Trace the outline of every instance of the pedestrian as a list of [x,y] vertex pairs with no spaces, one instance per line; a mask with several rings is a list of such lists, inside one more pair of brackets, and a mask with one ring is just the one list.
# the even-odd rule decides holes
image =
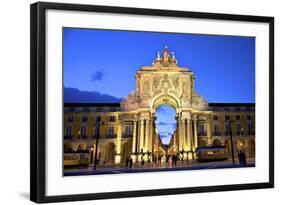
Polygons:
[[161,163],[161,156],[158,156],[158,163]]
[[242,166],[246,167],[246,156],[244,152],[242,152],[242,157],[241,155],[242,161]]
[[240,149],[238,156],[240,166],[241,166],[245,167],[246,165],[246,157],[245,153],[241,150]]
[[141,160],[141,164],[143,168],[144,162],[144,160],[142,156]]
[[178,159],[176,155],[175,154],[175,159],[174,162],[176,168],[177,160]]
[[242,151],[240,150],[238,154],[238,158],[240,166],[242,163],[242,156],[241,155]]
[[130,159],[129,164],[130,170],[132,167],[133,161],[131,157]]
[[128,168],[129,162],[129,158],[127,156],[126,161],[126,170]]

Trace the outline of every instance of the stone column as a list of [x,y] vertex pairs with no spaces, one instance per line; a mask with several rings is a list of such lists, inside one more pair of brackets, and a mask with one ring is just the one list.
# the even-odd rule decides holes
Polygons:
[[178,138],[179,134],[178,131],[179,133],[179,128],[178,119],[176,116],[175,118],[177,122],[176,126],[176,130],[174,139],[174,143],[176,148],[176,152],[180,151],[179,150],[179,141],[178,143],[179,137]]
[[207,130],[207,144],[208,146],[212,144],[211,133],[211,128],[210,119],[208,119],[206,120]]
[[133,121],[133,132],[132,147],[132,159],[134,163],[136,160],[136,151],[137,153],[136,146],[137,130],[137,121]]
[[123,122],[121,121],[118,122],[117,138],[116,148],[115,163],[117,164],[121,162],[121,151],[122,135],[122,126]]
[[187,147],[188,149],[187,144],[187,136],[186,138],[187,135],[185,123],[185,118],[182,118],[181,120],[182,134],[182,138],[183,150],[186,151],[187,151]]
[[187,119],[187,151],[191,151],[191,143],[190,128],[190,119]]
[[198,143],[197,128],[197,119],[195,118],[193,119],[194,133],[194,147],[195,149],[198,147]]
[[149,150],[150,132],[150,121],[151,120],[147,119],[145,121],[145,145],[144,152],[150,151]]
[[[144,153],[144,148],[143,150],[144,146],[144,119],[140,119],[140,128],[139,143],[139,151],[140,153],[142,149]],[[141,160],[142,154],[139,155],[139,160]]]
[[194,147],[194,139],[193,135],[194,137],[193,128],[193,122],[191,118],[190,120],[190,124],[189,122],[190,129],[190,133],[191,145],[191,149],[194,153],[195,148]]
[[178,119],[178,143],[179,145],[178,150],[179,152],[183,150],[183,142],[182,137],[183,139],[182,132],[182,125],[179,115],[177,121]]
[[153,125],[153,120],[150,120],[150,132],[149,145],[148,150],[151,152],[153,152],[153,138],[154,134]]
[[187,119],[187,125],[188,139],[187,137],[188,143],[187,141],[188,147],[188,151],[187,149],[188,153],[188,156],[187,156],[190,161],[192,158],[192,152],[191,154],[192,148],[191,133],[191,120],[189,119]]

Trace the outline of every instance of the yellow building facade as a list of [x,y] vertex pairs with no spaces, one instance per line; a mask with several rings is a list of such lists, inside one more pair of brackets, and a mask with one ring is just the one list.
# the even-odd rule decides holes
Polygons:
[[[73,152],[84,151],[87,153],[95,153],[98,138],[97,158],[100,164],[116,164],[124,162],[131,157],[135,163],[142,160],[149,161],[153,161],[158,158],[174,155],[178,156],[184,160],[191,160],[196,159],[196,149],[203,147],[225,147],[228,158],[231,154],[231,135],[235,157],[239,150],[243,150],[249,158],[255,158],[255,103],[208,103],[203,97],[196,93],[194,87],[195,77],[190,68],[184,67],[179,67],[175,55],[166,48],[162,53],[158,53],[156,58],[151,66],[144,66],[139,69],[135,75],[136,81],[136,89],[125,98],[121,103],[95,104],[72,103],[64,105],[64,150],[65,154]],[[177,128],[168,146],[163,145],[155,124],[156,116],[156,110],[162,105],[168,105],[174,108],[176,112]],[[93,156],[91,155],[88,160],[93,161]]]

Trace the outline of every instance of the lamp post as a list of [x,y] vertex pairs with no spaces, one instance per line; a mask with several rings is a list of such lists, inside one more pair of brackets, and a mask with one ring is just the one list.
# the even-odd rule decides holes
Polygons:
[[98,146],[100,134],[100,126],[104,123],[99,121],[97,122],[96,123],[96,127],[95,131],[96,143],[95,152],[94,167],[93,169],[96,170],[97,160],[97,156]]
[[235,164],[234,154],[233,145],[233,139],[232,135],[231,122],[233,121],[229,120],[228,123],[229,121],[229,133],[230,131],[229,135],[230,134],[231,148],[232,159],[232,163]]
[[93,148],[92,146],[90,150],[91,150],[90,161],[91,166],[93,163]]

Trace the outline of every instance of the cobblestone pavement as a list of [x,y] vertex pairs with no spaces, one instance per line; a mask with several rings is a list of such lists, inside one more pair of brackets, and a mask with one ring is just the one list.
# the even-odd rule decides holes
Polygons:
[[[243,168],[239,164],[237,158],[234,165],[231,160],[220,161],[218,162],[209,162],[199,163],[196,161],[177,161],[177,166],[172,166],[172,163],[168,162],[169,163],[146,163],[142,166],[140,163],[133,164],[132,168],[125,167],[125,164],[115,165],[98,165],[95,171],[92,167],[86,167],[68,168],[64,169],[64,176],[69,176],[90,175],[111,174],[130,173],[151,172],[168,171],[191,170],[209,169],[228,168]],[[248,159],[246,167],[254,167],[255,163],[254,159]]]

